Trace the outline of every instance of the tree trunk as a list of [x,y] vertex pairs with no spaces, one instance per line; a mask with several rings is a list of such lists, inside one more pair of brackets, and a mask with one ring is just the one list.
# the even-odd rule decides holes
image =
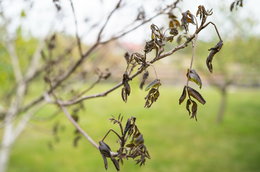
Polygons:
[[2,143],[0,149],[0,172],[5,172],[7,170],[8,162],[9,160],[11,147],[13,143],[13,126],[12,122],[8,122],[4,128],[4,131],[2,139]]
[[224,85],[222,89],[221,87],[221,98],[219,107],[217,115],[216,122],[219,123],[223,122],[223,118],[226,110],[227,98],[227,87],[225,86]]
[[2,146],[0,150],[0,172],[5,172],[7,169],[9,159],[10,153],[10,147],[8,146]]

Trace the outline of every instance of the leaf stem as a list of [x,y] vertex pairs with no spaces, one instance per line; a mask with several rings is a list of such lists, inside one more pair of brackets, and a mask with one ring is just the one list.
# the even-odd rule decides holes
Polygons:
[[[194,61],[195,57],[195,53],[196,45],[198,36],[196,33],[195,36],[193,40],[192,41],[192,56],[189,69],[188,70],[188,74],[189,72],[192,68]],[[186,85],[188,88],[189,79],[187,75],[187,81]]]

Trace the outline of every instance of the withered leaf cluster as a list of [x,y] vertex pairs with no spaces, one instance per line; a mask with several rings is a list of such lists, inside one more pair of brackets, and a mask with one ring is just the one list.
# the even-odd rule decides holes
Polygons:
[[184,28],[187,33],[189,29],[188,30],[188,26],[191,22],[191,24],[195,24],[194,16],[188,9],[187,11],[182,13],[182,17],[181,22],[182,27]]
[[146,43],[144,51],[145,53],[149,53],[150,52],[154,49],[156,50],[156,56],[160,55],[159,54],[159,52],[164,51],[162,50],[164,45],[165,45],[164,40],[164,34],[162,34],[160,29],[154,24],[153,23],[150,27],[152,32],[151,35],[151,40],[147,42]]
[[[145,145],[144,144],[144,140],[143,135],[139,130],[136,124],[136,118],[134,117],[129,118],[124,126],[124,128],[122,123],[123,119],[123,118],[120,114],[117,119],[113,117],[111,118],[110,119],[113,124],[117,124],[120,128],[120,132],[119,133],[115,131],[112,129],[109,130],[103,139],[99,143],[99,149],[102,156],[104,160],[104,164],[106,169],[108,168],[107,158],[111,159],[115,167],[119,172],[120,167],[119,163],[123,164],[123,160],[127,160],[130,158],[135,160],[137,164],[141,166],[145,164],[147,158],[150,159],[150,156],[148,151]],[[119,149],[115,152],[112,154],[111,148],[104,141],[106,137],[110,132],[113,132],[118,137]]]
[[156,102],[156,101],[160,95],[159,90],[160,85],[161,87],[161,83],[159,79],[156,79],[150,83],[146,88],[145,90],[148,91],[149,89],[149,91],[146,97],[145,96],[146,103],[145,101],[145,106],[143,107],[150,108],[153,103]]
[[212,8],[211,10],[206,10],[204,6],[203,5],[199,5],[198,8],[197,12],[196,13],[196,17],[198,17],[199,15],[199,17],[202,22],[202,24],[205,22],[207,17],[213,14]]
[[[189,113],[190,116],[191,114],[191,118],[195,118],[196,121],[197,119],[197,105],[196,101],[192,100],[194,99],[198,101],[200,103],[204,105],[206,102],[204,98],[203,98],[199,92],[192,88],[188,86],[184,86],[182,94],[180,98],[179,99],[179,104],[181,104],[186,98],[188,94],[188,98],[186,102],[186,108]],[[190,110],[190,105],[192,105],[191,109]]]
[[146,56],[139,53],[134,53],[130,56],[133,56],[130,58],[134,59],[137,64],[142,65],[144,66],[146,63]]
[[[220,36],[217,28],[215,24],[211,22],[206,23],[207,17],[213,14],[212,9],[210,10],[206,10],[204,6],[201,4],[198,8],[197,13],[196,11],[196,17],[194,16],[195,15],[191,14],[189,10],[183,13],[182,12],[182,17],[181,21],[184,28],[187,33],[188,31],[188,27],[190,23],[196,25],[196,30],[194,34],[196,38],[197,31],[202,29],[206,27],[210,24],[212,24],[213,25],[220,40],[215,47],[209,49],[210,53],[207,58],[206,60],[206,64],[210,72],[214,71],[213,70],[212,61],[215,54],[219,52],[223,45],[223,42]],[[189,113],[190,116],[196,120],[197,120],[197,109],[198,107],[197,102],[198,102],[204,105],[206,102],[205,100],[198,91],[188,86],[189,82],[193,82],[199,86],[200,89],[202,86],[202,82],[200,77],[196,70],[192,69],[193,60],[194,58],[194,53],[192,56],[191,65],[187,72],[186,77],[187,75],[187,83],[185,87],[184,85],[183,91],[179,99],[179,104],[181,104],[188,96],[186,103],[186,108]],[[198,22],[197,17],[199,17],[200,21],[200,25],[199,27],[197,20]],[[193,50],[196,46],[192,46]]]
[[178,35],[178,27],[180,27],[180,23],[174,15],[172,13],[169,23],[170,35],[167,35],[163,34],[161,30],[154,24],[153,24],[150,26],[151,30],[151,40],[146,42],[146,44],[144,49],[145,55],[153,50],[157,51],[156,52],[156,57],[157,57],[164,51],[164,47],[167,41],[168,42],[172,42],[174,38],[174,37]]
[[[188,97],[187,101],[186,102],[186,108],[189,113],[189,115],[192,117],[190,118],[195,118],[196,121],[197,119],[197,106],[198,108],[196,101],[204,105],[206,102],[204,98],[203,98],[199,92],[192,88],[187,85],[188,86],[184,86],[183,91],[180,98],[179,99],[179,104],[180,104]],[[198,74],[194,69],[188,69],[188,71],[186,75],[189,82],[190,81],[191,81],[197,84],[199,87],[200,89],[202,86],[202,82],[199,75]]]
[[172,41],[174,36],[177,36],[179,32],[178,29],[181,25],[180,24],[180,23],[177,18],[173,13],[168,13],[169,23],[170,33],[172,36],[168,38],[173,38],[169,40]]

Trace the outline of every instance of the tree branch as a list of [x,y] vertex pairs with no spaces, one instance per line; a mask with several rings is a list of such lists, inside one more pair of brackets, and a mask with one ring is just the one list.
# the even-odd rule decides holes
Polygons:
[[110,19],[117,9],[119,9],[121,4],[122,0],[119,0],[117,4],[107,17],[105,22],[101,28],[98,34],[96,42],[99,43],[101,38],[101,36]]
[[[103,45],[109,43],[110,41],[118,39],[135,30],[144,24],[145,23],[141,24],[140,24],[137,26],[116,37],[112,38],[111,39],[104,42],[99,42],[100,40],[100,38],[98,39],[97,37],[97,42],[91,46],[81,58],[63,75],[58,78],[56,83],[54,84],[52,88],[51,88],[46,92],[42,94],[42,95],[20,109],[21,112],[25,112],[32,107],[37,104],[44,100],[44,96],[45,94],[49,94],[54,90],[64,81],[81,65],[84,60],[88,58],[91,53],[100,45]],[[106,21],[105,23],[99,32],[100,37],[101,37],[103,31],[106,26],[108,21],[111,17],[113,13],[114,13],[117,6],[110,12],[110,17],[108,16]],[[176,8],[177,4],[181,1],[180,0],[176,0],[173,4],[168,6],[163,10],[164,12],[170,9]],[[149,19],[148,19],[146,23],[150,21],[156,17],[162,14],[163,14],[163,12],[159,12],[159,13]],[[101,96],[100,95],[92,96],[89,98],[100,97],[107,95],[106,94],[105,92],[103,96],[101,93]],[[115,89],[111,89],[107,94],[113,91]],[[121,0],[117,3],[121,3]],[[120,87],[121,85],[117,86],[115,87]]]
[[84,131],[79,125],[72,117],[66,108],[63,105],[62,106],[58,100],[56,101],[59,106],[64,113],[65,115],[68,119],[81,134],[91,143],[94,147],[98,149],[98,144]]
[[168,5],[167,7],[163,9],[158,13],[151,17],[145,20],[141,23],[134,27],[126,31],[122,31],[122,33],[107,40],[102,42],[99,43],[101,44],[105,44],[111,41],[117,40],[118,39],[124,36],[137,29],[143,25],[151,21],[157,17],[163,14],[168,10],[171,10],[177,7],[177,5],[180,1],[181,0],[176,0],[172,5]]

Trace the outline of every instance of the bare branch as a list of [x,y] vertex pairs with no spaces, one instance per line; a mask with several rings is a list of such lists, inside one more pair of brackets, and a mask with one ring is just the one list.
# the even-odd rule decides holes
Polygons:
[[98,144],[84,131],[79,125],[72,117],[68,111],[65,107],[61,105],[59,101],[57,101],[57,103],[61,109],[64,113],[65,115],[68,119],[81,134],[91,143],[94,147],[98,149]]
[[[196,34],[192,42],[192,56],[190,64],[189,71],[193,70],[192,69],[193,63],[195,56],[195,52],[196,44],[198,36],[197,34]],[[189,79],[187,76],[187,80],[186,84],[187,88],[189,83]]]
[[212,24],[213,25],[216,32],[221,42],[222,41],[223,41],[216,26],[213,22],[209,22],[203,26],[202,29],[206,28],[209,24]]
[[74,1],[70,0],[71,8],[73,13],[75,28],[75,34],[77,41],[77,43],[79,51],[81,58],[83,56],[82,45],[81,47],[81,42],[78,31],[78,24],[76,16],[74,7],[73,2]]
[[119,1],[114,8],[107,17],[105,22],[101,28],[99,32],[97,37],[97,41],[95,42],[99,43],[103,32],[109,21],[112,16],[116,11],[118,8],[119,10],[122,0],[119,0]]
[[176,0],[173,4],[166,7],[159,12],[153,16],[141,22],[141,23],[134,27],[129,29],[130,30],[122,31],[121,31],[122,33],[107,40],[102,42],[99,43],[101,44],[105,44],[111,41],[116,40],[126,35],[142,26],[147,23],[151,21],[157,17],[163,14],[168,10],[171,10],[177,7],[177,5],[180,1],[181,0]]

